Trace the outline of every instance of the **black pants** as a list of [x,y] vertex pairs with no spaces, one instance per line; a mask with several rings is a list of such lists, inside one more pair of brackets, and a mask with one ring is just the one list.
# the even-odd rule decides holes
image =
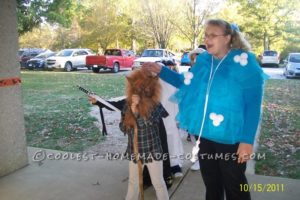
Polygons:
[[230,145],[218,143],[202,138],[201,137],[199,156],[200,168],[201,172],[206,188],[206,200],[224,200],[224,190],[226,195],[226,200],[251,200],[250,193],[242,191],[240,185],[247,184],[247,180],[245,176],[246,164],[247,163],[239,164],[238,165],[236,153],[239,144]]

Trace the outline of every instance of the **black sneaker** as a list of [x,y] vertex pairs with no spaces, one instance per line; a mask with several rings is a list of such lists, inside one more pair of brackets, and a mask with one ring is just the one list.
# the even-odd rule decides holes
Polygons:
[[167,189],[168,189],[172,186],[173,182],[173,180],[172,176],[170,176],[166,178],[165,181]]
[[189,133],[186,139],[188,142],[191,142],[191,137]]

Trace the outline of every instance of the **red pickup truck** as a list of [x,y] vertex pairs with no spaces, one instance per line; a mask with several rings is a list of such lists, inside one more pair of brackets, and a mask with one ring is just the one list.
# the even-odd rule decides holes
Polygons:
[[86,65],[88,66],[92,66],[92,68],[93,72],[97,73],[102,69],[111,69],[112,72],[116,73],[121,69],[131,69],[134,59],[135,61],[135,56],[133,51],[126,50],[122,49],[107,49],[104,54],[105,55],[94,55],[86,56]]

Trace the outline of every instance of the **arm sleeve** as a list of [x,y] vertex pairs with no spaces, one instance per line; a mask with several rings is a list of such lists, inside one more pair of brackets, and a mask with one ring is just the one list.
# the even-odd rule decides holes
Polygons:
[[161,79],[172,85],[177,88],[178,88],[183,84],[184,80],[184,79],[183,75],[180,74],[166,67],[162,67],[161,71],[159,75]]
[[150,120],[153,124],[154,121],[154,123],[158,123],[162,118],[166,118],[169,114],[168,113],[162,105],[161,103],[159,104],[158,104],[151,114]]
[[244,114],[244,121],[241,138],[240,137],[240,142],[250,144],[254,143],[256,133],[259,125],[261,114],[261,106],[262,102],[263,94],[264,83],[267,77],[264,73],[261,68],[256,61],[255,55],[251,53],[248,53],[249,57],[248,61],[248,65],[245,69],[245,73],[241,77],[241,85],[243,89],[243,94],[244,108],[243,106]]
[[241,138],[240,142],[244,143],[253,144],[259,123],[260,119],[261,111],[261,107],[263,92],[263,85],[257,87],[249,88],[244,89],[243,94],[245,103],[244,110],[244,124]]

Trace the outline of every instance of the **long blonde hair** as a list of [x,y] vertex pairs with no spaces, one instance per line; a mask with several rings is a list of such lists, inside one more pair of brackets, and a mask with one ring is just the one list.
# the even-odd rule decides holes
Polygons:
[[251,50],[251,46],[247,40],[244,37],[240,31],[233,28],[232,29],[232,25],[226,21],[221,19],[211,19],[206,22],[206,26],[209,25],[221,27],[224,31],[225,36],[226,35],[231,35],[230,48],[235,49],[241,49],[246,51],[250,51]]

